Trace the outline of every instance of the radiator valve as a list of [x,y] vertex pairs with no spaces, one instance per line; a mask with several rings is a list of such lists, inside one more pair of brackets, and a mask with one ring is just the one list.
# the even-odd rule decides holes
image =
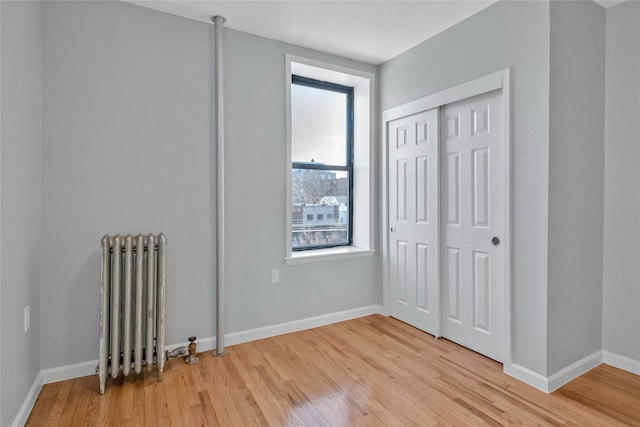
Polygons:
[[189,355],[185,359],[185,363],[191,364],[196,363],[199,359],[196,355],[196,342],[195,342],[197,338],[194,336],[192,336],[188,338],[189,344],[187,348],[188,348]]

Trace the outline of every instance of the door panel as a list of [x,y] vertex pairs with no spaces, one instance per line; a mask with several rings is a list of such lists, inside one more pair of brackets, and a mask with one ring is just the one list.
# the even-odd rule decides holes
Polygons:
[[489,173],[488,166],[489,152],[486,148],[473,151],[472,177],[473,205],[472,204],[473,211],[472,215],[474,227],[489,227],[488,219],[489,211]]
[[446,215],[448,225],[460,225],[460,215],[460,152],[451,152],[446,154],[446,159],[444,167],[445,185],[445,198],[447,210]]
[[416,283],[417,289],[417,309],[424,312],[428,313],[429,309],[429,290],[427,286],[429,282],[429,245],[420,243],[416,244],[417,254],[417,279]]
[[429,223],[429,219],[428,215],[429,211],[429,199],[434,196],[429,191],[429,156],[421,156],[416,158],[416,172],[417,176],[416,183],[416,198],[417,196],[416,205],[416,220],[418,223],[427,224]]
[[458,248],[446,247],[446,269],[445,267],[446,274],[445,281],[446,291],[444,294],[447,299],[447,309],[445,312],[449,321],[460,322],[461,318],[461,293],[460,278],[461,274],[460,263],[460,249]]
[[389,232],[390,266],[390,314],[399,319],[434,335],[438,335],[440,318],[439,307],[439,251],[438,160],[438,110],[434,109],[411,116],[392,121],[388,123],[389,149],[389,200],[390,228]]
[[407,275],[408,271],[407,260],[407,250],[408,242],[400,240],[397,240],[396,244],[397,246],[397,268],[396,273],[398,290],[397,288],[397,301],[406,306],[408,305],[407,298],[407,284],[408,280]]
[[488,253],[473,251],[473,298],[474,303],[473,312],[473,318],[474,320],[473,327],[484,332],[489,332],[489,328],[491,316],[490,309],[490,296],[491,292],[490,287],[490,257]]
[[441,233],[442,249],[445,254],[443,261],[444,285],[446,290],[443,294],[442,336],[501,362],[503,355],[503,255],[502,246],[492,244],[492,237],[503,238],[502,215],[503,211],[502,104],[502,92],[498,90],[441,107],[442,126],[448,130],[442,137],[442,165],[443,215],[446,220],[442,225]]

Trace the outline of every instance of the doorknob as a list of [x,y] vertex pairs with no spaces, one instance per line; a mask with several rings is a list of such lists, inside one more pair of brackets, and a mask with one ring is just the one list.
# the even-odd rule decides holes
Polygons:
[[494,236],[491,240],[491,243],[495,246],[499,245],[500,244],[500,240],[499,238]]
[[392,233],[396,231],[395,227],[391,227],[390,229],[390,233],[391,231]]

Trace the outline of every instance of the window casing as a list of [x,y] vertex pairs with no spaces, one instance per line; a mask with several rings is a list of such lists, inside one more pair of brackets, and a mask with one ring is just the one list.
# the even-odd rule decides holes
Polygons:
[[[317,95],[340,94],[344,99],[344,111],[341,106],[336,114],[344,114],[343,135],[322,135],[328,141],[326,145],[316,140],[312,141],[315,146],[310,147],[303,130],[296,133],[297,125],[294,118],[292,137],[292,149],[291,198],[293,207],[291,221],[291,250],[297,251],[353,245],[353,227],[354,149],[354,88],[338,84],[295,75],[291,75],[292,93],[292,116],[297,112],[293,94],[296,87],[312,89]],[[313,153],[319,154],[320,160],[316,161]],[[326,155],[330,162],[323,161]]]
[[[285,88],[286,134],[285,164],[286,172],[286,215],[283,219],[286,233],[283,237],[285,242],[284,258],[286,265],[294,265],[340,261],[373,256],[375,252],[376,183],[377,156],[375,148],[376,134],[375,118],[376,114],[376,76],[375,71],[349,67],[308,57],[285,54],[285,73],[283,81]],[[353,190],[350,195],[353,199],[352,214],[352,244],[348,246],[329,247],[312,250],[292,250],[292,238],[293,218],[306,218],[302,213],[302,209],[292,202],[292,161],[295,160],[292,144],[293,122],[295,112],[292,108],[292,75],[296,75],[352,87],[354,92],[353,145]],[[333,221],[338,224],[348,222],[346,207],[335,211]]]

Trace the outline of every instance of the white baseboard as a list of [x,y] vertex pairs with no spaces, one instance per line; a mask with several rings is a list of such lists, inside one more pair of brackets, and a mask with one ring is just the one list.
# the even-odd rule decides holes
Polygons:
[[597,351],[592,354],[578,361],[547,377],[517,364],[504,365],[504,373],[509,375],[533,387],[546,393],[551,393],[567,383],[603,363],[603,356],[602,351]]
[[[233,345],[274,336],[303,330],[374,314],[381,314],[384,308],[380,305],[373,305],[297,320],[225,335],[225,345]],[[96,374],[95,369],[98,363],[97,359],[89,361],[42,370],[39,375],[40,387],[45,384]],[[197,340],[199,352],[209,351],[216,348],[216,337],[208,337]],[[166,350],[189,344],[185,342],[165,346]]]
[[536,372],[517,364],[513,364],[507,365],[505,362],[503,372],[533,387],[546,393],[549,393],[549,387],[548,378]]
[[636,360],[607,351],[603,351],[603,363],[629,372],[640,376],[640,361]]
[[601,364],[603,360],[603,356],[602,351],[599,350],[588,356],[568,366],[548,377],[548,393],[551,393],[572,380],[580,376]]
[[[327,325],[339,322],[375,314],[382,314],[384,308],[380,305],[372,305],[344,311],[297,320],[228,334],[225,335],[225,346],[229,346],[299,331]],[[215,350],[217,343],[216,337],[209,337],[197,340],[198,348],[199,352]],[[186,342],[172,345],[166,346],[167,350],[190,344]]]
[[43,380],[43,384],[47,384],[60,381],[91,375],[96,373],[96,367],[98,364],[98,359],[54,368],[43,369],[40,374]]
[[374,314],[381,314],[384,308],[380,305],[373,305],[349,310],[312,317],[295,321],[282,323],[278,324],[225,335],[226,345],[234,345],[270,337],[299,331],[366,316]]
[[12,424],[12,427],[20,427],[25,425],[28,418],[40,392],[43,385],[42,372],[36,378],[27,395],[17,415]]

